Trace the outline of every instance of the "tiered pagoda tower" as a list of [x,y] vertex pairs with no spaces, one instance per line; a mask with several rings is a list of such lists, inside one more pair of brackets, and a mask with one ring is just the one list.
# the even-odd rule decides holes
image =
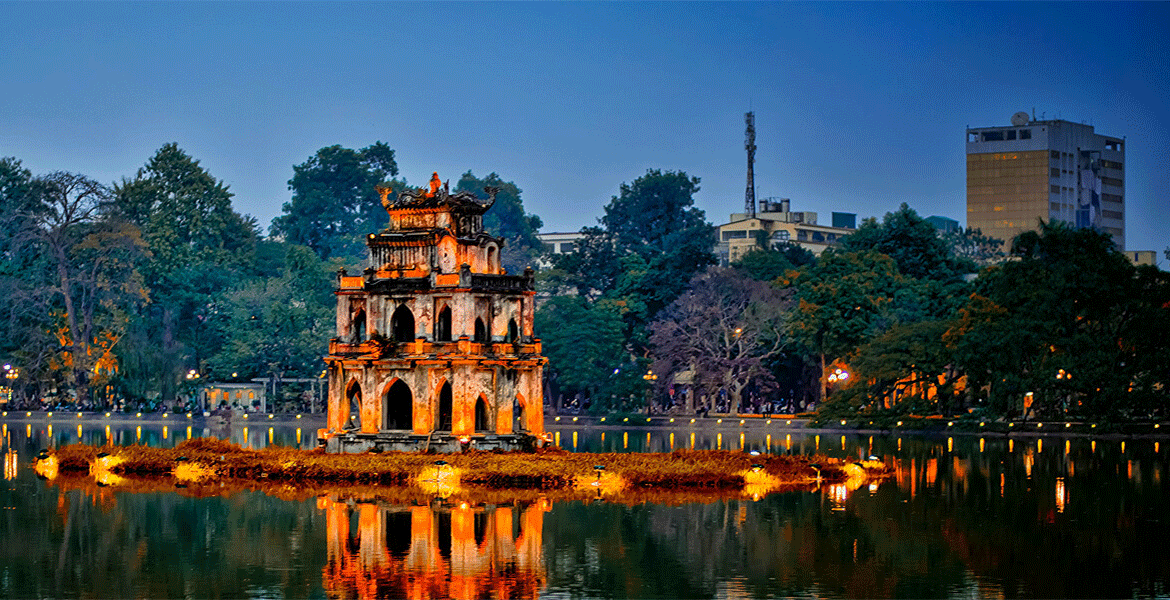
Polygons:
[[428,188],[403,191],[392,201],[389,189],[379,188],[390,221],[387,230],[368,236],[369,266],[360,276],[340,271],[337,295],[337,337],[330,341],[328,357],[328,426],[318,434],[327,451],[334,453],[397,450],[522,449],[543,440],[542,371],[546,360],[533,330],[535,288],[533,270],[511,276],[500,267],[500,249],[504,241],[483,231],[482,215],[494,203],[496,188],[486,188],[486,202],[465,191],[451,194],[435,173]]

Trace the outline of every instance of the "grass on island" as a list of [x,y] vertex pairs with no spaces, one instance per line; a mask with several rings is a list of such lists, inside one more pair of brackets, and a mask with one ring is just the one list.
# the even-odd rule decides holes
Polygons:
[[888,468],[878,461],[850,462],[823,456],[752,455],[742,452],[714,450],[678,450],[668,453],[572,453],[553,446],[533,453],[472,451],[455,454],[398,453],[328,454],[319,449],[307,450],[279,447],[251,450],[212,437],[184,441],[172,449],[137,446],[95,446],[79,444],[63,446],[37,459],[36,471],[44,477],[91,475],[97,486],[125,485],[128,477],[160,480],[164,487],[194,488],[235,482],[240,485],[313,489],[328,486],[405,487],[424,495],[448,497],[465,491],[520,490],[561,493],[567,497],[638,495],[657,492],[726,492],[757,497],[773,491],[820,482],[863,481],[888,474]]

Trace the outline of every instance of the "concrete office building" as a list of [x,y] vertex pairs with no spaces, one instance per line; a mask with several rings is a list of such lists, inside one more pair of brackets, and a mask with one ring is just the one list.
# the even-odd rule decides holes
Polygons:
[[1010,126],[967,129],[967,226],[980,229],[986,235],[1004,240],[1006,246],[1019,233],[1037,228],[1038,218],[1050,222],[1061,221],[1076,227],[1092,227],[1110,234],[1119,250],[1125,250],[1125,144],[1124,139],[1097,134],[1092,126],[1060,120],[1035,120],[1021,111],[1012,116]]
[[759,246],[758,239],[761,231],[770,243],[793,243],[819,255],[827,248],[834,245],[843,237],[856,231],[856,213],[832,213],[833,226],[817,225],[817,212],[791,212],[789,199],[761,199],[759,213],[734,213],[730,215],[729,222],[718,226],[718,240],[715,250],[721,265],[725,266],[737,260],[749,251]]

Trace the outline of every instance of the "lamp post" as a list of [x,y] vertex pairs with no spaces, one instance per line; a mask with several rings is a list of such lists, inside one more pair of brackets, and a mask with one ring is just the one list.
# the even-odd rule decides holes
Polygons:
[[653,373],[652,368],[642,377],[649,385],[647,392],[647,415],[649,416],[651,413],[653,390],[654,382],[658,379],[658,375]]

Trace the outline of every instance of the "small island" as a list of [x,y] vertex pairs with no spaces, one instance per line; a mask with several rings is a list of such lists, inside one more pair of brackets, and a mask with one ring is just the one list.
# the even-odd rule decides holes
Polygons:
[[312,489],[324,486],[354,486],[416,489],[424,495],[447,497],[462,491],[536,491],[568,497],[614,497],[630,493],[666,491],[692,492],[711,491],[759,497],[774,491],[851,482],[857,485],[887,476],[891,470],[878,460],[852,462],[828,457],[773,455],[713,450],[678,450],[668,453],[573,453],[554,447],[529,453],[472,451],[452,454],[403,452],[334,454],[318,449],[309,450],[275,447],[251,451],[220,439],[204,438],[185,441],[171,449],[140,446],[99,446],[74,444],[39,453],[33,468],[44,478],[91,476],[97,486],[125,485],[130,478],[152,480],[152,489],[264,484]]

